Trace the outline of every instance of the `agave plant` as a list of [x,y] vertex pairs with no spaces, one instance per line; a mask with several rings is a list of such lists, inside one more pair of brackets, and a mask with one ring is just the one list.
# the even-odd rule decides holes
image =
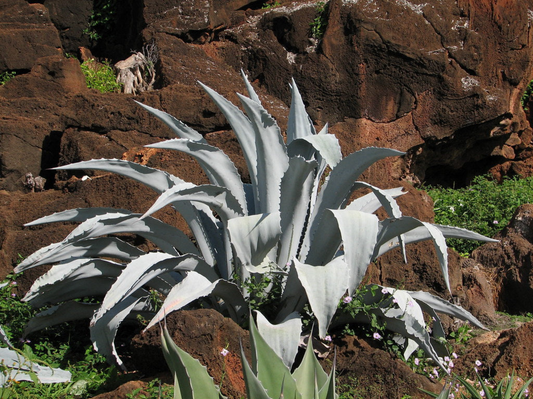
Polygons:
[[[308,344],[301,362],[297,368],[292,372],[265,339],[259,332],[253,320],[250,322],[250,340],[252,355],[252,363],[251,368],[241,347],[241,360],[247,397],[251,399],[280,399],[284,398],[307,399],[334,399],[338,397],[335,391],[335,363],[329,375],[322,368],[315,356],[311,339]],[[165,325],[161,331],[161,337],[163,353],[174,377],[174,398],[193,399],[215,399],[224,398],[208,373],[205,367],[201,365],[199,361],[193,358],[174,343]]]
[[[320,338],[325,336],[340,299],[347,292],[352,295],[360,284],[369,263],[385,252],[412,242],[429,239],[434,242],[444,279],[449,289],[446,237],[491,240],[464,229],[430,224],[402,214],[395,200],[402,192],[401,188],[384,190],[356,180],[363,171],[378,160],[403,154],[393,149],[369,147],[343,157],[337,138],[328,132],[327,125],[317,133],[306,111],[296,84],[291,82],[292,102],[285,140],[275,121],[263,107],[257,95],[243,74],[250,97],[239,95],[245,113],[210,88],[200,83],[228,120],[241,146],[250,174],[251,184],[244,184],[234,165],[223,151],[208,144],[200,134],[165,112],[140,104],[145,109],[166,124],[179,138],[147,146],[180,151],[195,157],[212,184],[195,185],[163,171],[123,160],[111,159],[91,160],[55,168],[59,170],[87,169],[108,171],[126,176],[145,184],[161,195],[144,215],[108,208],[73,209],[32,221],[28,226],[52,222],[82,222],[62,241],[38,250],[16,268],[16,272],[46,264],[56,264],[36,281],[24,299],[34,306],[55,305],[30,320],[26,333],[69,320],[90,317],[91,335],[95,348],[111,361],[123,366],[114,348],[114,338],[121,322],[140,314],[150,319],[147,329],[171,312],[207,297],[207,303],[240,323],[247,318],[253,296],[243,283],[259,278],[266,273],[277,273],[280,284],[279,302],[271,307],[271,321],[261,324],[259,330],[279,329],[278,325],[302,328],[298,315],[309,305],[317,321]],[[186,220],[194,237],[194,242],[178,229],[152,217],[153,212],[171,204]],[[434,359],[438,359],[425,328],[411,324],[405,331],[408,341],[423,346]],[[131,232],[152,241],[160,250],[147,253],[112,235]],[[276,349],[287,364],[291,365],[298,339],[286,341]],[[439,309],[477,323],[474,317],[462,309],[440,303]],[[152,291],[164,297],[163,306],[157,311],[149,299]],[[350,202],[353,191],[362,188],[371,189],[368,194]],[[100,303],[82,303],[75,298],[103,297]],[[380,221],[374,213],[382,206],[390,217]],[[262,294],[267,296],[274,285],[267,285]]]

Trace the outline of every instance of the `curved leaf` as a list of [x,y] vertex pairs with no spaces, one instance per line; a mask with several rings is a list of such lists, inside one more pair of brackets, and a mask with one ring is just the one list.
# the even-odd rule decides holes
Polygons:
[[395,156],[402,155],[402,152],[390,149],[384,148],[367,147],[348,156],[341,160],[331,172],[318,195],[316,203],[310,218],[310,225],[304,241],[303,250],[303,255],[306,255],[312,240],[319,229],[321,219],[325,209],[341,209],[346,205],[353,190],[354,185],[361,173],[378,160],[391,156]]
[[120,213],[124,215],[132,214],[132,212],[127,210],[103,207],[96,207],[92,208],[77,208],[54,213],[40,218],[25,224],[25,227],[57,222],[83,222],[94,217],[111,213]]
[[422,303],[430,307],[437,312],[442,313],[470,322],[475,326],[482,329],[487,329],[476,317],[474,317],[471,313],[459,306],[453,304],[439,297],[430,294],[430,293],[422,291],[407,291],[417,302]]
[[224,222],[235,217],[243,216],[244,212],[238,201],[235,198],[226,188],[212,185],[205,185],[188,188],[177,185],[164,192],[141,218],[144,218],[168,205],[179,202],[199,202],[207,205],[214,209]]
[[128,261],[133,259],[145,253],[137,248],[115,237],[101,237],[77,241],[79,242],[67,243],[61,242],[52,244],[37,251],[31,255],[22,262],[14,269],[15,273],[19,273],[25,270],[41,265],[64,261],[75,258],[108,257]]
[[224,152],[218,148],[205,143],[196,142],[184,139],[174,139],[145,146],[151,148],[155,148],[176,150],[187,154],[193,157],[197,160],[212,184],[227,188],[239,202],[243,210],[247,210],[246,200],[242,181],[234,164]]
[[302,156],[306,159],[311,159],[311,154],[317,151],[332,169],[342,160],[342,155],[340,145],[336,136],[329,134],[320,134],[318,135],[308,136],[296,139],[288,145],[288,152],[291,157],[298,156],[298,155]]
[[70,301],[49,308],[36,314],[27,324],[24,331],[24,337],[36,331],[59,324],[70,321],[88,319],[92,317],[99,304],[93,303],[86,303],[74,301]]
[[372,260],[372,256],[377,242],[377,237],[379,225],[379,220],[375,215],[362,212],[346,210],[332,210],[331,212],[334,216],[341,234],[344,250],[344,259],[349,269],[349,280],[348,284],[350,296],[352,295],[362,281],[368,267]]
[[112,159],[93,159],[95,160],[84,161],[54,168],[52,170],[100,170],[114,173],[128,177],[141,183],[159,193],[161,193],[176,184],[184,183],[184,181],[166,172],[148,167],[140,164],[124,160]]
[[[382,202],[378,198],[374,192],[365,195],[352,201],[346,208],[350,210],[355,210],[368,213],[373,213],[379,209],[382,205]],[[407,191],[403,192],[403,187],[399,187],[391,189],[380,190],[385,193],[394,199],[402,195],[407,194]]]
[[236,285],[225,280],[220,279],[213,282],[195,271],[190,271],[185,278],[174,287],[167,296],[161,308],[145,329],[145,331],[163,319],[167,314],[180,309],[197,299],[210,295],[216,296],[223,299],[228,307],[231,316],[234,321],[239,322],[247,311],[247,305],[239,289]]
[[134,100],[136,103],[155,116],[170,128],[176,136],[188,139],[199,142],[206,142],[202,135],[182,122],[171,115],[165,112],[149,106]]
[[280,186],[282,178],[289,165],[289,161],[286,150],[286,147],[279,128],[276,122],[261,105],[252,100],[241,95],[239,95],[242,104],[250,120],[255,133],[257,156],[257,192],[259,196],[259,205],[260,213],[270,213],[279,211],[280,195]]
[[241,147],[249,172],[252,184],[254,188],[254,195],[255,209],[259,210],[258,203],[259,198],[257,193],[258,181],[258,175],[257,171],[258,159],[258,155],[256,145],[256,139],[252,125],[250,121],[242,111],[229,101],[212,89],[200,82],[198,82],[211,98],[228,121],[234,132]]
[[279,212],[272,214],[265,214],[245,216],[228,220],[228,231],[230,240],[236,256],[240,263],[246,267],[257,267],[261,265],[270,251],[278,243],[281,232],[280,229],[280,217]]
[[119,327],[122,322],[133,310],[138,303],[142,305],[141,298],[130,296],[119,302],[116,306],[107,312],[100,318],[91,320],[90,329],[90,334],[93,345],[96,351],[105,356],[107,361],[111,364],[117,364],[122,370],[126,371],[126,367],[121,360],[116,351],[114,340]]
[[22,300],[28,302],[34,307],[38,308],[50,303],[55,303],[64,302],[73,299],[94,296],[104,296],[125,267],[122,264],[100,259],[76,259],[67,263],[61,263],[52,267],[49,271],[39,277],[33,284]]
[[97,320],[120,302],[145,285],[149,286],[151,281],[160,275],[172,271],[188,271],[195,270],[211,281],[215,281],[217,277],[213,270],[202,259],[190,254],[177,257],[164,253],[156,252],[152,252],[141,256],[129,263],[114,283],[104,298],[98,311],[92,320]]
[[[451,291],[449,283],[447,247],[444,236],[439,229],[430,223],[424,222],[412,217],[404,216],[400,218],[391,218],[387,219],[381,223],[382,227],[379,235],[378,240],[373,257],[374,259],[393,248],[399,245],[396,238],[403,235],[405,242],[409,243],[424,240],[430,238],[434,243],[438,259],[443,275],[447,289]],[[419,234],[422,230],[414,230],[419,227],[421,227],[426,230],[425,234]],[[425,236],[429,233],[429,237]]]

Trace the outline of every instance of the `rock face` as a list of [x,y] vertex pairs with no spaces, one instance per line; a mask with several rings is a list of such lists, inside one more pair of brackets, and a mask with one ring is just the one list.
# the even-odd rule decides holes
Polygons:
[[497,309],[514,314],[533,312],[533,303],[531,303],[531,296],[533,292],[533,264],[532,260],[533,246],[533,205],[527,204],[518,208],[508,226],[495,237],[501,242],[486,244],[474,251],[473,258],[484,265],[492,279],[492,285],[495,292],[494,300]]

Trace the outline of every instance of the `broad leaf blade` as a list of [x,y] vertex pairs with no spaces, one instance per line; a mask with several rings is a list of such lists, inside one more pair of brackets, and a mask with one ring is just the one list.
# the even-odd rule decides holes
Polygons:
[[278,212],[273,214],[261,214],[230,219],[228,222],[228,229],[230,240],[236,256],[241,264],[246,267],[250,266],[255,267],[260,266],[267,256],[270,251],[278,242],[280,234],[280,216]]
[[[289,370],[285,365],[282,360],[270,346],[266,342],[257,329],[254,321],[250,318],[250,339],[252,354],[252,370],[268,393],[270,398],[279,398],[283,391],[284,397],[302,399],[302,396],[298,393],[295,380],[291,375]],[[283,389],[281,383],[283,380]]]
[[290,159],[288,168],[281,182],[281,202],[280,206],[281,220],[281,235],[278,250],[278,265],[285,266],[298,252],[301,238],[303,237],[314,183],[314,174],[317,164],[315,161],[307,161],[300,157],[296,157]]
[[257,323],[258,330],[265,341],[276,353],[283,361],[286,366],[291,369],[293,363],[298,350],[298,348],[302,326],[300,315],[296,312],[293,313],[282,322],[278,324],[272,324],[258,311],[256,311]]
[[270,213],[279,211],[280,195],[280,186],[282,178],[288,167],[289,161],[286,150],[280,130],[276,122],[261,105],[250,99],[239,95],[242,104],[250,120],[255,133],[257,156],[257,191],[259,198],[260,213]]
[[327,335],[327,329],[336,311],[339,301],[346,291],[348,287],[348,282],[346,278],[348,274],[348,267],[342,258],[340,257],[334,259],[325,266],[313,266],[304,264],[294,259],[295,267],[302,285],[304,288],[313,312],[318,322],[319,332],[319,336],[323,338]]
[[328,376],[323,370],[314,353],[312,342],[312,336],[310,336],[308,342],[303,358],[299,366],[292,374],[296,382],[298,391],[300,392],[303,398],[307,398],[316,397],[315,392],[315,385],[320,391],[328,381]]
[[346,210],[335,210],[331,212],[335,218],[342,238],[344,249],[344,259],[349,269],[349,290],[350,296],[356,290],[361,282],[372,259],[373,252],[377,242],[377,238],[379,227],[379,220],[375,215],[362,212]]

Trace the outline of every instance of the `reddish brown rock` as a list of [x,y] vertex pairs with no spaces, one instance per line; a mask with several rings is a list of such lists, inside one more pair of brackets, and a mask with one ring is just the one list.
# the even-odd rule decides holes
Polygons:
[[487,243],[473,252],[472,257],[484,266],[489,276],[494,293],[494,302],[497,310],[508,312],[514,314],[533,312],[533,305],[531,301],[531,297],[533,290],[533,264],[532,260],[533,246],[533,205],[527,204],[519,207],[507,227],[494,238],[500,239],[500,243]]
[[530,378],[533,374],[533,323],[529,322],[515,329],[510,329],[494,332],[488,332],[472,340],[468,345],[469,349],[455,361],[455,372],[460,375],[474,377],[474,370],[476,360],[481,361],[482,365],[477,367],[480,373],[484,377],[493,377],[495,381],[499,381],[509,375],[514,371],[515,375],[524,378]]
[[61,54],[62,48],[60,39],[57,31],[50,19],[48,9],[40,4],[30,4],[23,0],[1,0],[0,5],[0,41],[2,45],[2,51],[0,57],[0,72],[8,70],[30,70],[38,58],[48,56]]
[[[222,382],[221,390],[225,394],[235,398],[244,397],[245,389],[240,358],[240,343],[245,349],[246,353],[249,353],[249,343],[248,332],[242,329],[230,319],[224,317],[216,311],[211,309],[201,309],[192,311],[179,311],[168,315],[166,321],[167,327],[175,343],[182,349],[201,362],[205,366],[217,385]],[[161,349],[160,330],[157,326],[133,338],[133,354],[132,361],[140,371],[148,375],[154,375],[154,373],[168,371],[168,367],[163,357]],[[225,348],[230,352],[227,356],[222,356],[220,352]]]

